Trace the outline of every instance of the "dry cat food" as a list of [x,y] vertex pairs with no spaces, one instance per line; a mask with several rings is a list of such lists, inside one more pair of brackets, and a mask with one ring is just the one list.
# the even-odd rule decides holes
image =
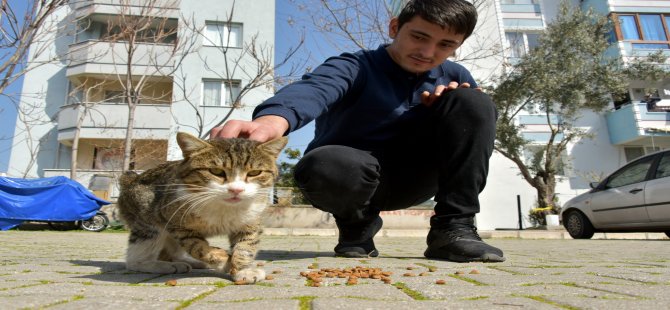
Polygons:
[[[393,273],[388,271],[384,271],[380,268],[373,268],[357,266],[358,267],[341,269],[337,268],[322,268],[316,272],[316,270],[307,272],[305,271],[300,272],[300,275],[311,281],[309,285],[315,287],[319,287],[324,278],[347,278],[346,285],[354,285],[358,284],[358,278],[369,279],[378,279],[388,284],[393,281],[389,278]],[[314,269],[316,268],[309,268],[315,265],[310,265],[307,269]]]
[[177,280],[173,279],[172,279],[165,281],[165,285],[172,286],[176,286],[177,284]]
[[438,280],[437,279],[435,283],[439,285],[443,285],[446,284],[446,281],[441,279]]

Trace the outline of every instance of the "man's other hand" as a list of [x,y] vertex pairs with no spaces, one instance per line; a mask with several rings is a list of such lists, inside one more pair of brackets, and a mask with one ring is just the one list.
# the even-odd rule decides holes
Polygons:
[[[453,81],[446,85],[438,85],[432,93],[425,91],[421,94],[421,100],[422,104],[428,107],[432,106],[432,105],[443,93],[459,88],[470,88],[471,84],[466,82],[459,85],[458,82]],[[480,91],[483,90],[479,87],[474,89]]]

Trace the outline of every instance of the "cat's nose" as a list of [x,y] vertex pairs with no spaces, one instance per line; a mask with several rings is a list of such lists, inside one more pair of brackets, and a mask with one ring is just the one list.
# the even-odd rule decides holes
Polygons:
[[233,194],[236,195],[237,195],[243,192],[245,190],[242,188],[229,188],[228,191]]

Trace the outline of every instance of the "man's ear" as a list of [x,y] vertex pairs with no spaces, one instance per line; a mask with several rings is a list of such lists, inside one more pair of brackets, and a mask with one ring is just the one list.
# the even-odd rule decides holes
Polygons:
[[399,30],[399,22],[397,17],[395,17],[391,19],[389,23],[389,37],[394,40],[397,35]]

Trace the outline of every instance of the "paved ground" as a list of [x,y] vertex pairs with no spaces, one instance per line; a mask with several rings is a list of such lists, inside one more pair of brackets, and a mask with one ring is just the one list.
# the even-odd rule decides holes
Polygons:
[[[588,240],[496,238],[486,240],[505,251],[507,262],[494,264],[470,263],[462,264],[423,259],[424,237],[378,237],[375,242],[383,256],[373,259],[352,259],[334,258],[331,251],[337,240],[333,237],[297,236],[265,236],[258,259],[275,279],[252,285],[235,285],[228,279],[207,270],[181,275],[160,275],[125,272],[123,261],[127,233],[109,233],[34,231],[0,231],[0,309],[46,308],[51,309],[246,309],[471,309],[654,309],[667,307],[670,302],[670,240]],[[325,277],[321,287],[313,287],[299,274],[311,265],[323,268],[371,267],[393,272],[390,285],[374,279],[360,279],[358,285],[345,285],[346,279]],[[213,239],[214,244],[225,246],[223,239]],[[167,280],[176,280],[176,286],[166,285]],[[437,285],[436,280],[444,280],[445,284]],[[402,276],[410,272],[417,276]]]

